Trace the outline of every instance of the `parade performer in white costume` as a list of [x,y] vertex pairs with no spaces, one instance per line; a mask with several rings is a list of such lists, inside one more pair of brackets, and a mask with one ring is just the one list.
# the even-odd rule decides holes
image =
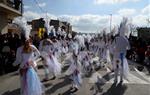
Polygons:
[[129,74],[129,70],[128,63],[126,57],[126,52],[129,48],[130,50],[130,45],[128,40],[125,35],[126,32],[128,32],[128,19],[124,18],[121,24],[120,25],[119,32],[119,36],[115,38],[115,40],[113,42],[113,46],[115,50],[114,55],[114,64],[113,62],[114,66],[115,74],[115,78],[114,82],[117,83],[119,74],[120,72],[120,80],[121,84],[123,82],[123,78],[127,78],[128,72]]
[[[46,69],[48,69],[50,73],[54,74],[53,75],[53,76],[52,80],[56,78],[56,76],[61,74],[61,65],[58,61],[55,55],[55,48],[51,40],[47,39],[46,38],[43,42],[42,48],[41,51],[41,55],[44,59],[46,65]],[[49,74],[47,70],[46,75],[47,73],[46,77],[48,77],[48,73]]]
[[54,56],[58,59],[59,59],[61,55],[61,42],[59,41],[55,38],[51,41],[53,41],[54,50],[53,48]]
[[71,61],[72,62],[69,68],[70,69],[68,69],[71,74],[72,85],[71,90],[73,90],[73,92],[78,90],[82,83],[81,72],[81,65],[76,54],[73,54],[73,57]]
[[66,60],[67,55],[69,50],[68,49],[67,41],[65,39],[62,43],[61,50],[61,58],[60,56],[61,60],[61,63],[64,63]]
[[[71,75],[72,85],[71,90],[73,91],[71,92],[76,92],[78,90],[82,83],[81,72],[81,65],[79,61],[78,54],[79,54],[78,51],[78,47],[75,47],[73,51],[72,57],[71,60],[70,58],[71,62],[70,66],[66,72],[67,75]],[[77,44],[76,42],[75,44]]]
[[40,55],[39,51],[37,49],[34,45],[31,45],[31,41],[29,37],[30,36],[25,34],[30,34],[26,32],[29,32],[28,28],[27,30],[26,24],[25,24],[21,26],[20,22],[21,22],[20,20],[18,25],[20,26],[21,32],[24,32],[25,36],[24,43],[22,46],[17,49],[16,59],[14,63],[12,64],[15,66],[20,64],[19,70],[20,74],[21,82],[21,95],[42,95],[43,93],[42,89],[42,85],[35,69],[37,65],[35,61],[36,61],[36,60]]
[[100,37],[99,42],[99,52],[98,53],[100,60],[103,58],[103,54],[104,48],[105,43],[102,37]]
[[90,59],[89,54],[88,56],[88,51],[85,51],[85,49],[82,49],[79,53],[79,61],[81,62],[82,66],[82,70],[85,75],[87,75],[91,69],[89,68],[91,68]]
[[47,59],[46,54],[51,53],[49,52],[53,53],[51,51],[53,47],[52,42],[49,38],[48,40],[48,36],[47,33],[44,33],[44,39],[40,41],[39,50],[41,53],[41,55],[44,60],[43,59],[43,64],[45,75],[45,79],[44,77],[43,82],[46,81],[50,80],[49,79],[49,70],[48,66],[49,66],[47,62]]
[[67,43],[63,44],[62,45],[62,50],[61,50],[63,54],[67,54],[68,52],[68,48]]
[[98,40],[99,39],[93,39],[93,42],[91,43],[92,45],[92,51],[95,56],[96,56],[98,55],[99,47],[98,43],[99,45]]
[[107,70],[109,70],[109,72],[112,71],[112,67],[113,67],[111,62],[110,51],[110,44],[108,40],[106,40],[104,46],[103,50],[103,54],[102,61],[107,64],[105,64]]

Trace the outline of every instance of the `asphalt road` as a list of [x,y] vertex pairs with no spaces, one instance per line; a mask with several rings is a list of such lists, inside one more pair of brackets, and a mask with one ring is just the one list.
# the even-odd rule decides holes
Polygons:
[[[68,76],[65,75],[64,72],[54,80],[51,80],[44,83],[43,84],[45,87],[45,95],[150,95],[150,76],[146,74],[148,73],[146,71],[142,72],[141,72],[136,69],[137,65],[135,62],[133,65],[133,62],[129,61],[130,65],[129,64],[130,69],[129,80],[124,80],[124,83],[122,84],[119,83],[115,84],[113,83],[114,77],[113,78],[114,74],[112,73],[108,73],[106,69],[103,68],[98,70],[98,71],[93,72],[90,76],[86,77],[83,77],[83,83],[79,90],[75,93],[72,94],[70,91],[71,84]],[[0,95],[20,95],[19,90],[20,92],[20,83],[19,76],[17,72],[15,72],[2,76],[0,76]],[[41,81],[42,80],[44,76],[44,73],[43,68],[39,68],[38,71]],[[97,75],[99,78],[99,83],[96,83],[97,79]],[[64,70],[65,72],[65,69]]]

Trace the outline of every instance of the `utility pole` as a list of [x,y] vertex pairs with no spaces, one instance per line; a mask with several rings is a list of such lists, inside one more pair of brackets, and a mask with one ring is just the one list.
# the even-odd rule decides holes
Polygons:
[[110,33],[111,31],[112,26],[111,28],[112,25],[112,14],[110,14]]
[[48,26],[48,19],[47,10],[46,13],[46,23]]

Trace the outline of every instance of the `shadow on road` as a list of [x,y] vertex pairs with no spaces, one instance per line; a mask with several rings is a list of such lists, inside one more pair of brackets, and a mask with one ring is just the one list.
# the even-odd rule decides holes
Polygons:
[[44,83],[44,87],[46,88],[52,86],[52,84],[50,83]]
[[17,89],[12,91],[8,91],[2,94],[3,95],[20,95],[20,88]]
[[66,72],[69,67],[69,65],[67,65],[62,68],[62,73]]
[[18,76],[19,74],[20,73],[16,72],[12,74],[10,75],[12,76]]
[[46,91],[46,93],[50,95],[56,91],[60,88],[64,87],[70,84],[71,84],[71,83],[68,77],[67,76],[64,80],[56,84],[51,88]]
[[[71,95],[72,92],[71,91],[69,88],[68,90],[62,93],[63,94],[57,94],[60,95]],[[74,94],[72,94],[72,95],[73,95]]]
[[101,95],[124,95],[125,91],[127,90],[127,86],[126,85],[122,85],[122,83],[119,83],[117,86],[115,83],[113,84],[112,85],[107,91],[108,92],[105,92]]

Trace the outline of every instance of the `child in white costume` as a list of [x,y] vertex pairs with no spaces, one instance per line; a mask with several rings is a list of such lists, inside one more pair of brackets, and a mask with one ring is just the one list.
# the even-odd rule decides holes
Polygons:
[[[45,63],[50,73],[51,72],[53,74],[53,78],[51,79],[55,79],[57,75],[59,75],[61,72],[61,65],[58,61],[55,55],[55,48],[52,42],[47,39],[43,42],[45,42],[42,48],[43,48],[41,54],[45,61]],[[45,45],[46,42],[48,43],[46,44]]]
[[64,44],[62,47],[62,53],[64,54],[68,53],[68,48],[67,44]]
[[103,55],[102,61],[107,64],[105,64],[105,65],[108,70],[109,68],[109,71],[113,70],[113,67],[111,62],[110,49],[110,44],[111,43],[107,42],[104,44]]
[[64,62],[67,56],[68,51],[69,53],[67,42],[66,42],[62,44],[61,51],[61,63],[65,63]]
[[93,44],[92,48],[93,47],[92,51],[95,56],[97,56],[98,55],[99,47],[98,39],[94,39],[94,42],[91,44]]
[[81,65],[78,59],[77,55],[73,54],[72,57],[71,62],[73,63],[71,63],[69,68],[66,73],[68,75],[72,74],[71,75],[72,85],[71,90],[73,90],[73,92],[77,91],[78,90],[82,83],[81,72]]
[[103,39],[101,38],[100,37],[99,46],[99,53],[98,51],[100,60],[103,58],[103,54],[105,43]]
[[47,60],[47,55],[51,53],[53,52],[51,52],[53,47],[52,42],[51,40],[46,37],[48,37],[45,33],[44,35],[45,39],[44,39],[41,41],[40,42],[39,49],[41,53],[41,55],[44,60],[43,61],[43,65],[45,73],[45,79],[44,77],[43,81],[48,81],[49,79],[49,70],[48,65],[49,67]]
[[82,66],[82,71],[86,74],[84,75],[88,74],[88,73],[90,70],[91,64],[90,63],[90,59],[88,53],[88,51],[85,51],[83,48],[79,53],[79,61],[81,62]]
[[[73,51],[72,58],[70,59],[71,61],[70,67],[68,69],[66,73],[68,75],[72,74],[71,75],[72,84],[71,91],[72,89],[74,93],[75,92],[78,90],[82,83],[81,72],[81,65],[78,58],[78,53],[79,55],[78,51],[78,47],[75,47]],[[76,44],[78,43],[73,43]]]
[[54,49],[53,48],[54,55],[57,59],[60,58],[61,54],[61,42],[56,39],[53,39],[53,43]]
[[20,64],[20,70],[19,68],[20,73],[21,83],[21,95],[42,95],[43,91],[42,90],[42,85],[36,71],[35,70],[36,64],[35,60],[40,56],[40,54],[36,47],[32,45],[31,44],[30,40],[26,40],[24,45],[18,48],[17,50],[16,61],[12,64],[15,66],[19,64]]

